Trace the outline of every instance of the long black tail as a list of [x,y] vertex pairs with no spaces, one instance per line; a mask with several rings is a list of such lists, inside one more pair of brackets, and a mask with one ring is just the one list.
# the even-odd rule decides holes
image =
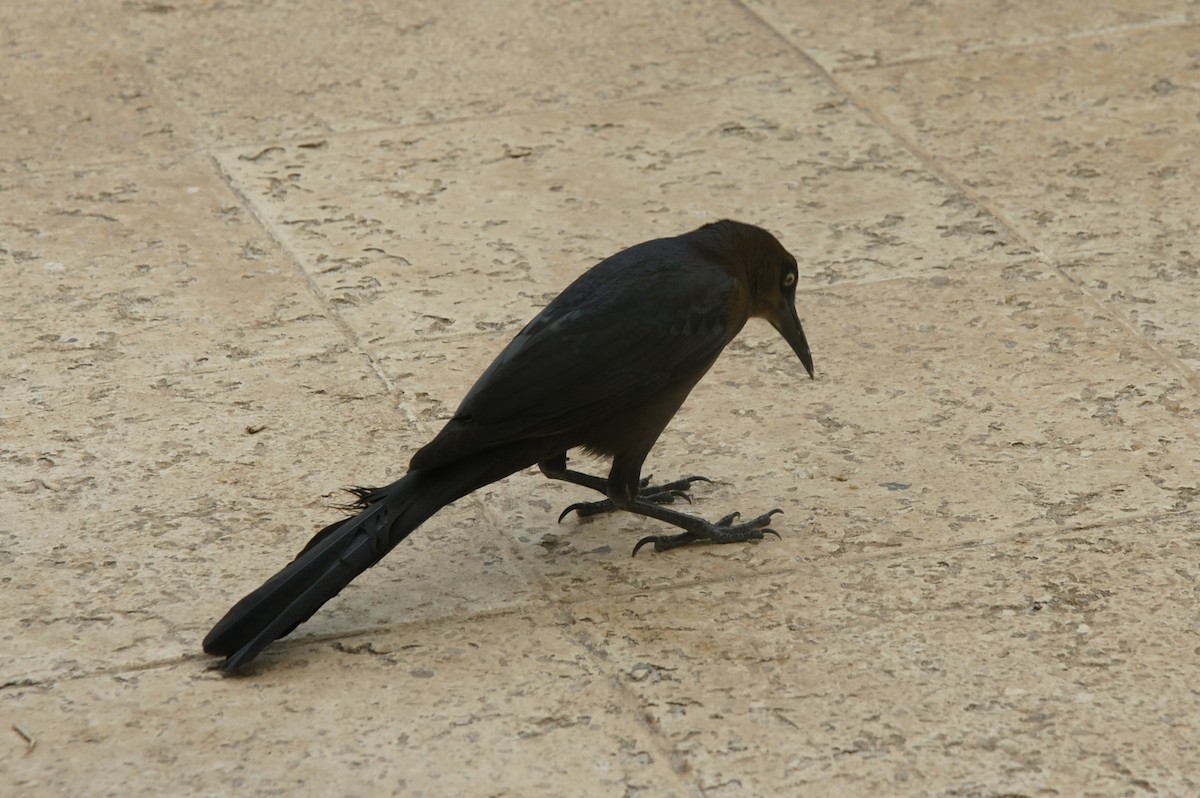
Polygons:
[[293,561],[231,608],[206,636],[202,647],[207,653],[227,657],[220,667],[227,671],[249,662],[274,640],[289,634],[360,574],[375,563],[445,505],[524,466],[504,467],[492,460],[491,464],[412,472],[385,488],[357,491],[362,511],[350,518],[335,523],[319,531]]

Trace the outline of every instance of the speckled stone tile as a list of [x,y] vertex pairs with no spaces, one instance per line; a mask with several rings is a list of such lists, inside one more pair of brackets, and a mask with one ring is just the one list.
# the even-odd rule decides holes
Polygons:
[[1200,323],[1194,309],[1200,304],[1200,235],[1195,210],[1200,201],[1200,72],[1197,68],[1198,29],[1193,26],[1098,37],[1034,48],[987,53],[857,73],[847,79],[904,132],[1009,220],[1025,239],[1049,255],[1139,329],[1194,369],[1200,368]]
[[20,178],[0,186],[5,212],[0,219],[0,268],[6,277],[0,284],[0,365],[7,378],[0,382],[1,414],[7,415],[61,390],[86,390],[104,382],[132,377],[210,369],[284,355],[322,352],[346,344],[346,334],[328,317],[301,274],[240,203],[209,162],[187,159]]
[[181,105],[191,111],[209,140],[231,143],[469,117],[489,117],[540,108],[609,102],[626,97],[678,92],[698,86],[735,85],[760,77],[808,70],[785,42],[733,4],[705,2],[647,3],[630,0],[600,4],[517,0],[492,13],[464,0],[436,3],[423,0],[399,5],[377,4],[354,9],[325,3],[177,4],[169,14],[129,14],[128,24],[144,56]]
[[783,0],[747,0],[747,7],[826,68],[836,70],[868,68],[900,61],[931,61],[958,52],[1078,37],[1116,30],[1162,27],[1200,21],[1200,5],[1193,0],[1122,0],[1097,4],[1086,0],[1059,0],[1051,4],[1034,0],[980,0],[968,3],[940,1],[896,4],[890,0],[851,0],[834,4],[787,2]]
[[654,727],[670,741],[703,795],[1191,795],[1200,788],[1194,766],[1193,726],[1200,700],[1192,684],[1196,645],[1198,517],[1183,516],[1096,529],[1068,531],[922,554],[824,562],[783,575],[640,594],[631,602],[574,605],[575,626],[622,676],[622,683],[638,695]]
[[615,796],[660,796],[678,798],[693,794],[675,773],[653,734],[586,650],[556,629],[554,619],[544,614],[495,616],[471,623],[416,626],[365,641],[307,644],[280,656],[265,654],[266,666],[248,678],[223,679],[194,661],[154,669],[5,690],[0,696],[5,723],[18,723],[38,740],[32,751],[15,732],[2,736],[6,782],[22,794],[120,795],[131,796],[303,793],[348,796]]
[[304,144],[225,150],[218,157],[231,179],[371,350],[405,338],[518,328],[574,277],[604,257],[648,238],[680,234],[720,217],[738,218],[776,230],[798,258],[811,282],[826,283],[973,267],[983,261],[1017,262],[1021,256],[986,215],[922,169],[921,164],[820,81],[788,79],[729,92],[708,91],[568,112],[553,112],[318,139]]
[[[120,668],[197,653],[203,633],[238,599],[288,562],[316,530],[340,516],[344,485],[384,483],[401,475],[416,444],[429,435],[387,395],[364,357],[343,355],[309,357],[210,373],[139,378],[56,398],[26,417],[0,421],[0,562],[4,563],[0,639],[7,654],[0,663],[0,683]],[[344,635],[364,628],[530,603],[532,586],[512,560],[509,547],[470,504],[448,508],[296,633]]]
[[[813,350],[819,379],[810,382],[786,345],[765,325],[754,321],[694,391],[652,452],[646,470],[665,480],[698,473],[718,482],[695,487],[690,511],[713,520],[735,509],[747,514],[782,508],[776,527],[783,541],[700,548],[628,558],[637,538],[665,530],[661,524],[623,514],[555,524],[561,508],[594,497],[584,489],[521,476],[484,489],[477,494],[496,525],[517,540],[518,551],[544,574],[548,591],[563,598],[726,578],[832,558],[984,542],[1019,531],[1091,526],[1146,513],[1196,510],[1195,463],[1200,462],[1199,402],[1183,378],[1070,283],[1053,272],[993,269],[964,274],[835,287],[801,293],[798,302]],[[404,375],[396,384],[451,386],[439,402],[429,397],[427,425],[437,427],[507,338],[500,334],[424,344],[420,354],[383,354],[383,368]],[[583,462],[581,469],[605,474],[605,462]]]
[[12,3],[0,8],[0,179],[30,171],[71,168],[178,152],[192,145],[189,125],[148,66],[136,55],[121,31],[119,4],[97,2],[36,4]]

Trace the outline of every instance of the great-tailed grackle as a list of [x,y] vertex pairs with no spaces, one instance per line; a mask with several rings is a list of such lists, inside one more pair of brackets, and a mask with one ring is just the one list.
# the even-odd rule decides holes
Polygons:
[[[547,477],[571,482],[605,494],[606,500],[568,507],[582,515],[615,509],[655,518],[683,530],[677,534],[644,537],[633,551],[650,542],[658,552],[697,541],[728,543],[762,538],[776,509],[738,525],[736,512],[714,523],[663,506],[684,493],[697,476],[653,487],[641,479],[642,464],[658,437],[695,385],[751,316],[766,318],[787,341],[812,377],[814,365],[794,304],[798,263],[769,232],[727,219],[679,236],[637,244],[599,263],[573,282],[518,333],[477,380],[445,427],[412,457],[407,475],[383,488],[355,488],[357,514],[320,530],[290,564],[236,604],[202,642],[205,652],[227,657],[221,667],[227,671],[250,661],[270,642],[289,633],[446,504],[536,463]],[[578,447],[613,460],[607,480],[568,469],[567,451]]]

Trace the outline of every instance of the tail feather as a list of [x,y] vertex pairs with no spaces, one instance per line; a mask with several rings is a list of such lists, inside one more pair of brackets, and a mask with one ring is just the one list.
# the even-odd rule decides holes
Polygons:
[[366,507],[353,517],[332,524],[319,531],[291,563],[233,606],[202,641],[205,652],[227,657],[221,668],[229,671],[253,659],[265,646],[295,629],[366,569],[373,565],[439,509],[474,488],[453,480],[430,478],[423,472],[415,471],[396,482],[359,499]]

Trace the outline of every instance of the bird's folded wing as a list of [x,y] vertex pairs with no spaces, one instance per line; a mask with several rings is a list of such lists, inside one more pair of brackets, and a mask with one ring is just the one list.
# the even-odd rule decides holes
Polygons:
[[[413,459],[413,467],[426,468],[444,464],[483,449],[521,439],[559,435],[580,424],[591,424],[643,403],[673,383],[708,367],[737,330],[729,330],[727,308],[734,280],[721,269],[691,266],[687,268],[659,268],[642,275],[590,273],[567,289],[526,326],[478,379],[445,429]],[[609,278],[611,286],[595,284]]]

